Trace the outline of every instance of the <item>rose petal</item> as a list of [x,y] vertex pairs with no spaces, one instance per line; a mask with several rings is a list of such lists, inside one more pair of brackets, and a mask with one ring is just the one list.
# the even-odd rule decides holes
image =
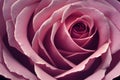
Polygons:
[[18,0],[12,5],[11,10],[11,15],[13,23],[14,23],[16,22],[16,18],[22,10],[24,8],[30,5],[32,5],[39,1],[40,0]]
[[[56,45],[58,49],[69,51],[74,52],[84,51],[87,52],[85,51],[90,52],[94,52],[94,50],[91,50],[85,49],[77,45],[70,36],[68,32],[68,31],[65,26],[61,26],[56,34],[55,39],[55,45]],[[65,44],[67,45],[62,45]],[[71,43],[71,44],[70,45],[70,43]]]
[[17,1],[18,0],[10,0],[12,1],[8,0],[4,0],[3,9],[3,15],[6,22],[7,20],[11,19],[11,14],[10,16],[11,11],[11,7],[13,3]]
[[1,0],[0,3],[0,37],[2,37],[5,33],[5,24],[3,16],[4,13],[2,11],[3,1]]
[[[43,9],[49,5],[52,0],[41,0],[39,4],[35,10],[35,13],[34,11],[35,17],[37,13],[38,13]],[[42,13],[42,15],[43,15],[43,14]]]
[[2,42],[0,38],[0,63],[4,62],[3,61],[3,59],[2,54],[3,56],[2,51],[2,47],[1,42]]
[[37,74],[37,77],[41,80],[48,80],[46,79],[52,80],[56,80],[56,79],[45,72],[36,65],[34,65],[36,74]]
[[58,51],[54,44],[54,38],[57,31],[61,25],[59,24],[61,23],[55,23],[52,28],[52,30],[51,34],[49,33],[47,33],[51,35],[47,36],[49,37],[44,40],[47,42],[44,42],[48,44],[45,44],[46,50],[47,50],[49,54],[52,58],[56,64],[58,66],[63,68],[64,69],[70,67],[68,68],[73,67],[76,65],[74,64],[63,57]]
[[47,31],[52,27],[53,23],[57,21],[57,20],[61,18],[63,11],[66,7],[64,7],[60,9],[55,11],[51,16],[50,18],[46,20],[36,32],[32,42],[32,47],[37,53],[39,48],[38,42],[38,39],[42,41],[43,41],[43,40],[45,36]]
[[117,9],[120,13],[120,7],[119,9],[120,5],[120,2],[118,0],[112,1],[114,0],[105,0],[112,5],[112,6],[116,8],[116,11]]
[[[13,79],[13,80],[20,80],[20,79],[18,79],[18,77],[13,74],[11,72],[9,72],[9,70],[6,68],[6,66],[0,63],[0,75],[3,75],[5,77],[10,79]],[[20,78],[20,77],[19,78]]]
[[[107,22],[108,22],[106,17],[105,17],[103,13],[98,10],[94,8],[89,7],[91,6],[87,7],[88,4],[89,6],[89,3],[85,2],[78,2],[71,4],[72,5],[68,8],[70,9],[67,9],[66,13],[63,13],[67,15],[65,17],[68,15],[77,12],[75,13],[80,13],[85,15],[89,15],[92,19],[93,18],[95,26],[94,24],[94,26],[98,29],[99,33],[100,41],[99,39],[100,43],[99,41],[99,46],[103,44],[107,41],[110,36],[108,36],[110,32],[109,26]],[[100,27],[104,25],[105,26],[107,27],[102,27],[102,28]]]
[[103,69],[96,71],[95,73],[85,79],[86,80],[94,80],[92,79],[98,80],[102,80],[105,75],[105,71],[107,71],[105,69],[101,70]]
[[106,43],[100,47],[97,51],[85,60],[75,67],[69,70],[64,73],[57,76],[55,77],[58,78],[63,77],[72,73],[73,73],[84,70],[86,66],[89,61],[90,60],[91,60],[100,56],[106,52],[109,46],[110,42],[108,42]]
[[[46,7],[36,15],[35,16],[33,20],[33,27],[35,32],[36,32],[45,20],[49,17],[50,17],[51,14],[55,11],[61,7],[62,7],[66,4],[67,4],[78,1],[79,0],[73,0],[75,1],[71,0],[52,0],[50,4],[51,5],[49,5]],[[49,14],[48,15],[48,13],[49,13]],[[41,17],[41,15],[42,15],[42,16]]]
[[[120,66],[120,60],[117,65],[114,67],[116,68],[114,68],[107,74],[103,80],[112,80],[114,78],[119,76],[120,74],[120,68],[119,70]],[[114,73],[114,74],[113,75],[113,73]]]
[[14,26],[12,22],[12,20],[7,20],[6,23],[6,29],[8,36],[7,34],[8,38],[8,41],[10,46],[14,47],[20,51],[22,52],[16,41],[14,37]]
[[15,35],[14,34],[15,38],[15,39],[18,43],[20,47],[23,52],[23,54],[24,54],[29,58],[35,63],[39,64],[43,65],[41,64],[46,64],[46,66],[50,67],[51,70],[58,70],[58,69],[52,66],[45,61],[36,54],[36,53],[31,47],[28,41],[26,35],[27,37],[26,27],[27,29],[27,24],[30,18],[30,16],[31,16],[34,9],[35,5],[34,5],[27,7],[23,9],[19,15],[18,15],[16,19],[15,32],[14,31]]
[[[120,75],[119,70],[118,70],[119,69],[119,67],[118,68],[116,66],[119,66],[119,63],[120,63],[120,54],[119,53],[120,53],[120,50],[118,51],[116,53],[112,55],[112,61],[109,67],[107,68],[106,75],[107,75],[107,78],[105,77],[105,80],[107,80],[107,78],[109,79],[110,76],[110,80],[118,76],[118,75]],[[112,73],[113,75],[111,75]],[[118,71],[118,72],[117,71]],[[114,74],[113,73],[114,73]]]
[[[4,48],[3,51],[3,56],[5,64],[10,71],[11,72],[12,72],[24,77],[24,78],[32,80],[35,79],[33,80],[37,80],[36,76],[30,72],[30,71],[25,68],[15,60],[14,59],[7,50],[7,49]],[[27,73],[25,74],[22,73]],[[11,66],[11,64],[12,64],[12,65]],[[15,67],[16,66],[18,67]]]
[[119,34],[120,36],[120,32],[111,21],[109,21],[111,34],[111,42],[112,42],[110,46],[111,46],[112,55],[113,54],[115,54],[119,49],[120,51],[119,45],[120,47],[120,40],[119,42],[120,39]]
[[[95,3],[100,5],[96,5],[92,3],[94,2],[89,2],[90,4],[90,6],[92,6],[96,8],[102,12],[103,12],[106,17],[109,17],[107,18],[111,21],[108,22],[110,22],[110,26],[112,21],[112,24],[114,24],[114,27],[110,27],[115,29],[110,29],[114,31],[115,30],[116,31],[117,29],[117,32],[115,32],[113,33],[118,34],[120,31],[120,23],[119,25],[120,14],[114,7],[107,5],[101,4],[97,2]],[[120,41],[114,41],[119,43],[115,44],[117,43],[113,43],[114,47],[112,50],[112,53],[114,53],[118,50],[120,49],[120,48],[115,48],[120,45],[119,42]],[[113,37],[116,37],[112,39],[115,40],[113,39],[117,40],[119,39],[115,39],[120,37],[115,36]],[[113,42],[113,41],[112,40],[112,42]]]

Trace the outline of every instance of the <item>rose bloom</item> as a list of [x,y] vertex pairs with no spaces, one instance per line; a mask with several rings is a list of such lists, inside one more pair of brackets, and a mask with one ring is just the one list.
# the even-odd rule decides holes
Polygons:
[[120,2],[116,0],[0,0],[0,78],[8,80],[112,80],[117,78],[120,74]]

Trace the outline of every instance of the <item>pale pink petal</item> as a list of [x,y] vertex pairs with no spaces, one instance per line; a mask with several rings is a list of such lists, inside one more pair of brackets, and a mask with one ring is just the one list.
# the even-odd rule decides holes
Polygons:
[[[103,69],[100,69],[102,70],[99,70],[95,72],[90,76],[85,79],[86,80],[94,80],[92,79],[97,80],[102,80],[103,79],[105,75],[105,71],[107,70]],[[109,79],[108,78],[108,80],[109,80]]]
[[11,15],[13,23],[14,23],[16,22],[16,18],[18,15],[22,10],[24,8],[31,5],[38,3],[40,0],[18,0],[12,5],[11,10]]
[[[41,0],[35,10],[34,14],[36,14],[43,9],[49,5],[52,0]],[[43,14],[42,13],[42,15],[43,15]]]
[[[2,75],[7,78],[14,80],[22,80],[24,79],[21,77],[15,76],[13,73],[9,72],[9,71],[6,67],[6,66],[0,63],[0,75]],[[18,78],[22,78],[22,79],[18,79]]]
[[[114,27],[111,27],[111,33],[114,35],[113,37],[112,35],[113,41],[112,40],[113,43],[112,45],[115,47],[111,47],[114,49],[112,49],[112,53],[114,53],[118,50],[120,49],[120,48],[117,48],[120,44],[118,40],[119,40],[119,37],[116,36],[118,35],[120,31],[120,26],[119,22],[120,18],[120,14],[115,8],[111,6],[111,7],[107,5],[101,4],[98,2],[96,2],[96,4],[100,4],[99,5],[95,5],[95,3],[93,5],[93,2],[89,2],[90,6],[97,8],[99,10],[104,13],[105,16],[109,18],[107,19],[111,20],[109,21],[111,26],[112,25],[114,24]],[[116,42],[118,43],[114,43],[113,40],[114,41]],[[118,34],[116,35],[113,34]],[[111,23],[112,23],[112,24],[111,25]],[[112,31],[113,31],[113,32],[112,33]],[[116,40],[117,40],[117,41],[116,41]]]
[[101,56],[102,62],[100,66],[99,65],[98,69],[106,69],[110,66],[112,59],[112,57],[110,47],[109,47],[107,52],[105,52],[107,53]]
[[111,36],[111,46],[110,44],[111,48],[112,54],[115,54],[119,49],[120,51],[120,36],[119,38],[120,34],[120,30],[117,29],[114,24],[110,21],[109,20],[110,28],[111,34],[110,32]]
[[85,69],[87,64],[89,61],[90,60],[92,60],[99,57],[103,54],[106,53],[107,50],[109,46],[110,42],[108,42],[106,43],[100,47],[97,51],[85,60],[79,64],[75,67],[69,70],[64,73],[57,76],[55,77],[58,78],[63,77],[69,74],[73,73],[84,70]]
[[30,44],[27,39],[27,34],[26,30],[27,28],[27,24],[30,18],[30,16],[31,16],[34,9],[35,5],[34,5],[27,7],[23,9],[19,15],[18,15],[16,19],[15,32],[15,39],[18,43],[20,47],[23,52],[23,54],[24,54],[34,62],[34,63],[39,64],[46,64],[48,68],[49,66],[51,69],[52,70],[58,70],[58,69],[54,67],[49,64],[44,60],[37,55],[37,54],[32,48]]
[[60,9],[55,11],[51,16],[50,18],[46,20],[36,32],[32,42],[32,47],[37,53],[39,48],[38,42],[38,39],[42,41],[43,41],[43,40],[45,36],[47,31],[51,28],[54,23],[55,22],[59,19],[61,18],[63,11],[66,7],[64,7]]
[[105,1],[109,3],[114,7],[120,12],[120,2],[117,0],[112,1],[114,0],[107,0]]
[[117,65],[107,74],[103,80],[113,80],[113,78],[120,76],[120,60]]
[[36,74],[39,79],[42,80],[49,80],[47,79],[52,80],[57,80],[55,78],[48,74],[39,67],[40,66],[34,65]]
[[[28,55],[30,58],[30,55],[33,55],[29,53],[32,53],[30,52],[31,48],[31,47],[27,39],[27,34],[26,30],[27,32],[26,28],[27,30],[27,25],[31,15],[32,15],[32,13],[36,5],[33,5],[29,7],[23,9],[19,15],[18,15],[16,19],[15,31],[14,34],[15,32],[14,38],[15,36],[15,39],[19,45],[20,47],[23,51],[23,53],[26,55]],[[24,51],[28,51],[26,52],[24,52]]]
[[[73,0],[75,1],[71,0],[52,0],[50,4],[51,5],[49,5],[39,12],[37,13],[39,14],[36,14],[33,21],[33,25],[34,31],[37,31],[40,27],[44,21],[50,17],[50,14],[51,16],[54,12],[55,11],[60,8],[64,6],[66,4],[67,4],[78,1],[79,0]],[[49,14],[48,15],[48,13],[49,13]],[[41,17],[41,15],[42,15],[42,16]]]
[[105,79],[106,80],[108,79],[111,80],[116,77],[120,75],[120,69],[119,71],[120,61],[120,50],[118,51],[114,54],[112,56],[112,61],[110,65],[107,69]]
[[14,37],[14,26],[12,22],[12,20],[7,20],[6,23],[6,29],[8,36],[7,34],[8,38],[8,41],[10,46],[14,47],[20,51],[22,52],[17,43]]
[[[8,50],[4,48],[3,50],[3,54],[4,62],[7,67],[9,70],[9,71],[24,77],[24,78],[32,80],[37,80],[36,76],[29,71],[29,70],[24,67],[13,58],[10,54]],[[16,66],[18,67],[15,67]],[[23,74],[24,73],[26,74]]]
[[4,18],[6,21],[10,19],[11,19],[11,13],[10,15],[11,11],[11,7],[13,3],[17,1],[18,0],[4,0],[3,8],[3,12]]

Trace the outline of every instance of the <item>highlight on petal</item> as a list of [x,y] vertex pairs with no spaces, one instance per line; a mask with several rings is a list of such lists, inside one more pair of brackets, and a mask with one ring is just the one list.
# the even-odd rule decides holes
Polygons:
[[52,80],[56,80],[56,79],[45,72],[40,68],[36,65],[34,65],[36,74],[39,79],[42,80],[48,80],[46,79]]

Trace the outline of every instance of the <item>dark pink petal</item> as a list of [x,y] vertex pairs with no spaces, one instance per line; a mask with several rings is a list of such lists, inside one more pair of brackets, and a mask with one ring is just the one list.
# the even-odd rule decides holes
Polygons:
[[108,67],[109,67],[112,60],[112,58],[110,48],[108,48],[108,51],[104,54],[101,56],[102,60],[102,61],[97,70],[91,75],[87,78],[84,80],[93,80],[91,79],[101,80],[105,77],[105,73],[106,73]]
[[58,66],[64,69],[68,67],[68,68],[73,67],[76,65],[74,64],[68,60],[63,57],[59,52],[55,46],[54,42],[54,38],[56,33],[59,28],[59,27],[63,26],[59,24],[61,23],[55,23],[52,28],[51,35],[49,32],[47,36],[46,34],[46,37],[44,41],[47,41],[43,43],[45,43],[45,47],[51,57],[56,64],[56,66]]
[[3,61],[3,59],[2,54],[3,56],[2,49],[2,43],[1,45],[2,42],[0,38],[0,63],[4,62]]
[[91,60],[92,60],[99,57],[103,54],[106,53],[107,50],[109,46],[110,42],[108,42],[106,43],[100,47],[97,51],[85,60],[79,64],[75,67],[69,70],[64,73],[57,76],[55,77],[58,78],[63,77],[72,73],[78,72],[84,70],[87,66],[86,65],[90,63],[87,63]]
[[3,16],[2,8],[3,4],[3,0],[0,0],[0,37],[2,37],[5,33],[5,24]]
[[[81,47],[76,44],[73,40],[68,32],[68,31],[65,26],[61,26],[56,34],[55,39],[55,43],[58,49],[60,49],[73,52],[75,52],[79,51],[77,52],[81,51],[85,51],[86,53],[86,51],[89,52],[94,52],[94,50],[88,50]],[[65,45],[62,44],[67,44]]]

